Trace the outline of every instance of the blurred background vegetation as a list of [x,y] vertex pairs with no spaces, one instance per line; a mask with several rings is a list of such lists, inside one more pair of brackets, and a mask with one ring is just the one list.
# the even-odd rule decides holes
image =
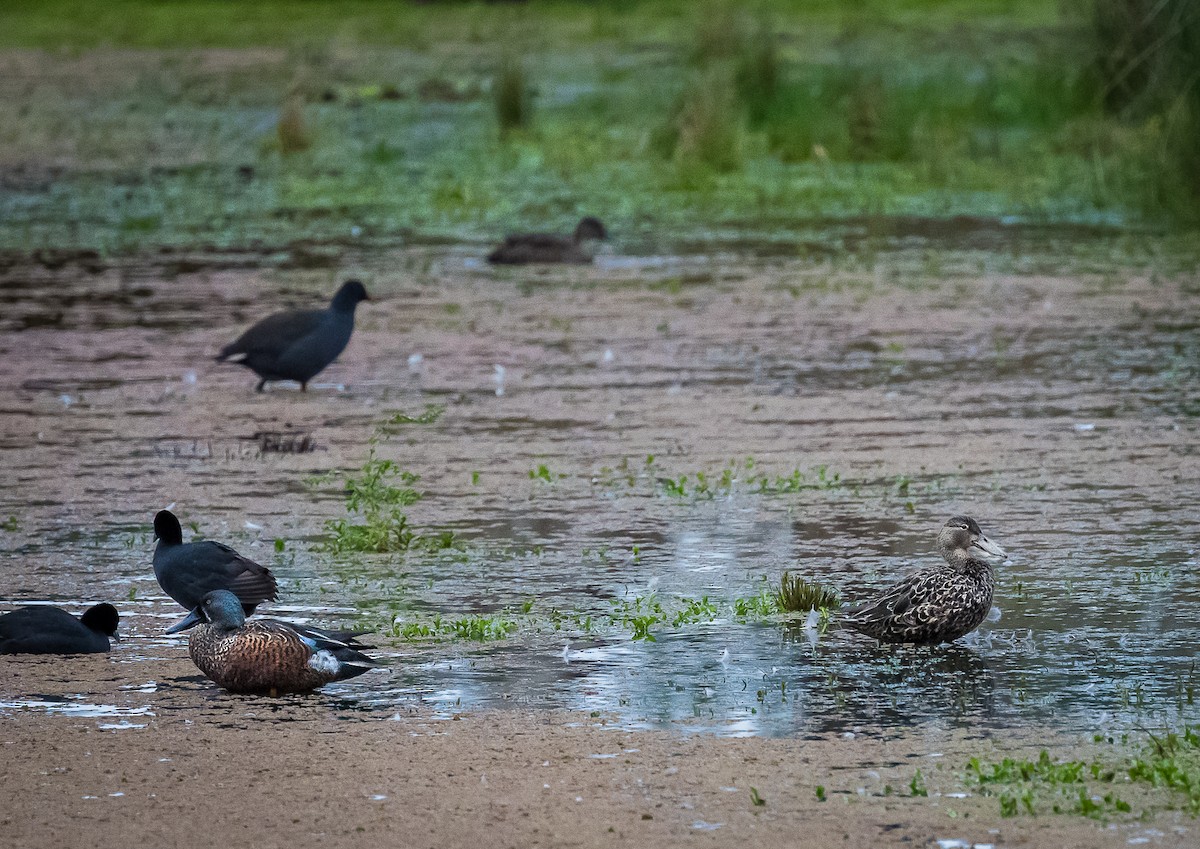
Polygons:
[[843,218],[968,216],[1049,225],[1188,231],[1200,223],[1200,7],[1195,0],[823,0],[468,3],[292,0],[112,0],[106,3],[5,0],[0,18],[0,247],[80,246],[118,252],[158,245],[268,246],[301,239],[491,238],[512,227],[570,228],[581,214],[599,214],[633,249],[695,233],[787,234]]

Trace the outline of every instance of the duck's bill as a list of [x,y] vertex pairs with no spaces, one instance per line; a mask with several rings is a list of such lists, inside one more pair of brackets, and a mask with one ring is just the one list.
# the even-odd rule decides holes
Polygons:
[[186,630],[199,624],[203,621],[197,610],[193,610],[184,618],[166,630],[167,634],[177,633]]
[[981,537],[972,543],[972,548],[977,549],[985,556],[987,560],[993,563],[1001,563],[1009,558],[1004,548],[986,537]]

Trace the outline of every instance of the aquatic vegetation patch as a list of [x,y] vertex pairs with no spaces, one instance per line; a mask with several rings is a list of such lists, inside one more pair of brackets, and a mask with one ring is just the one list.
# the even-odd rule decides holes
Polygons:
[[540,464],[529,471],[528,475],[531,480],[539,480],[547,483],[551,483],[566,476],[564,474],[552,472],[546,464]]
[[423,496],[414,486],[421,477],[403,469],[393,460],[377,457],[375,444],[371,445],[368,457],[357,474],[347,475],[344,479],[345,508],[351,516],[326,521],[324,547],[331,553],[367,552],[374,553],[404,552],[413,549],[433,552],[462,547],[456,534],[448,530],[421,531],[413,529],[403,508],[419,502]]
[[785,571],[781,578],[780,589],[775,595],[775,602],[778,609],[784,612],[806,612],[812,610],[836,610],[840,605],[840,597],[837,591],[806,580],[801,577]]
[[968,777],[987,795],[997,796],[1001,815],[1005,817],[1015,816],[1022,812],[1032,815],[1048,810],[1039,802],[1038,795],[1051,795],[1054,800],[1048,809],[1056,813],[1080,813],[1090,816],[1128,812],[1131,808],[1112,793],[1095,801],[1084,782],[1089,777],[1094,781],[1111,783],[1116,777],[1115,770],[1108,769],[1098,761],[1056,761],[1043,749],[1036,760],[1007,758],[985,765],[976,757],[968,762]]
[[839,472],[832,471],[828,465],[818,464],[806,472],[796,468],[786,474],[771,474],[760,471],[758,462],[752,457],[729,461],[717,469],[688,472],[680,474],[666,471],[655,455],[648,455],[640,464],[624,457],[615,467],[604,466],[590,476],[593,485],[612,491],[643,491],[648,486],[660,493],[673,498],[703,500],[729,496],[741,492],[775,496],[811,491],[832,490],[847,486]]
[[734,616],[740,619],[763,619],[782,612],[777,602],[777,596],[764,587],[756,595],[738,598],[733,601],[732,605]]
[[649,595],[623,599],[612,599],[609,620],[613,625],[623,625],[631,631],[633,640],[656,641],[651,629],[656,625],[667,623],[670,617],[656,594]]
[[380,425],[380,431],[389,432],[398,427],[406,425],[428,425],[438,423],[446,409],[445,405],[433,403],[425,404],[424,410],[418,414],[409,414],[399,411],[394,413]]
[[505,639],[521,628],[518,622],[500,615],[489,616],[483,615],[473,615],[454,618],[446,618],[436,614],[430,621],[405,623],[398,621],[394,621],[390,630],[392,636],[411,641],[422,640],[456,640],[474,642],[491,642]]
[[726,600],[713,599],[706,595],[698,598],[661,596],[655,593],[637,596],[610,599],[608,611],[594,614],[580,611],[566,612],[554,609],[533,617],[532,624],[537,627],[544,623],[554,630],[575,630],[590,634],[604,628],[627,630],[634,641],[656,642],[656,632],[663,628],[678,629],[733,619],[748,620],[770,619],[780,613],[770,594],[765,591],[756,596]]

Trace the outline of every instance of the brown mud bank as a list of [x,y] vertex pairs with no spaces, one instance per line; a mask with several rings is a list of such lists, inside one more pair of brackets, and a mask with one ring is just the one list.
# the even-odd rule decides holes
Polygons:
[[[275,846],[580,846],[732,845],[749,841],[762,846],[1044,846],[1048,847],[1195,846],[1196,821],[1172,810],[1107,825],[1075,814],[1002,817],[996,796],[985,796],[965,777],[968,759],[1035,758],[1044,746],[1060,757],[1089,759],[1102,747],[1030,730],[988,734],[931,727],[897,732],[879,728],[790,738],[723,738],[689,732],[686,722],[674,731],[621,731],[603,716],[557,711],[492,710],[446,715],[410,707],[383,719],[360,718],[337,711],[339,687],[310,697],[275,700],[230,697],[195,679],[187,658],[145,663],[142,672],[156,678],[157,696],[123,686],[125,666],[106,658],[72,659],[53,669],[24,659],[0,664],[3,690],[87,691],[120,718],[6,708],[0,726],[0,778],[7,798],[0,816],[0,844],[31,849],[84,843],[96,848],[193,844]],[[1154,802],[1125,782],[1117,791],[1138,810]],[[152,713],[139,712],[149,699],[157,700]]]

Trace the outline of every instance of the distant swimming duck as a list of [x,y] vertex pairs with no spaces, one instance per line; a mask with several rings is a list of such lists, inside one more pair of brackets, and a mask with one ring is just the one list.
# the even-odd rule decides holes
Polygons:
[[953,641],[971,632],[983,622],[991,608],[994,586],[992,568],[1008,559],[1004,549],[987,538],[973,518],[956,516],[947,521],[938,536],[938,548],[947,563],[921,570],[902,580],[871,601],[844,609],[844,622],[850,627],[883,641],[930,644]]
[[188,610],[194,609],[208,592],[222,589],[230,591],[240,599],[244,611],[249,615],[259,603],[277,599],[277,581],[269,569],[239,554],[229,546],[213,541],[201,541],[184,544],[180,524],[176,516],[168,510],[161,510],[154,517],[154,532],[158,542],[153,557],[153,566],[156,578],[164,592]]
[[267,381],[292,380],[300,383],[302,391],[306,391],[307,383],[336,359],[348,344],[353,330],[355,310],[358,303],[369,298],[362,283],[355,279],[343,284],[332,299],[328,308],[321,310],[290,310],[271,315],[252,326],[236,340],[222,349],[216,358],[217,362],[234,362],[252,370],[261,378],[255,390],[262,392]]
[[577,264],[592,263],[593,257],[585,244],[592,240],[603,240],[607,238],[607,233],[602,223],[595,217],[587,216],[581,219],[570,238],[542,233],[515,234],[507,236],[504,243],[493,250],[487,257],[488,262],[496,264],[566,263]]
[[75,654],[108,652],[110,648],[110,637],[116,639],[120,615],[112,604],[102,603],[91,607],[78,618],[59,608],[46,606],[25,607],[0,616],[0,654]]
[[276,694],[294,692],[307,692],[331,682],[348,679],[380,667],[378,663],[326,632],[269,619],[247,621],[237,597],[224,589],[206,594],[199,606],[184,619],[167,630],[170,634],[196,626],[189,639],[189,654],[196,666],[219,686],[231,692]]

